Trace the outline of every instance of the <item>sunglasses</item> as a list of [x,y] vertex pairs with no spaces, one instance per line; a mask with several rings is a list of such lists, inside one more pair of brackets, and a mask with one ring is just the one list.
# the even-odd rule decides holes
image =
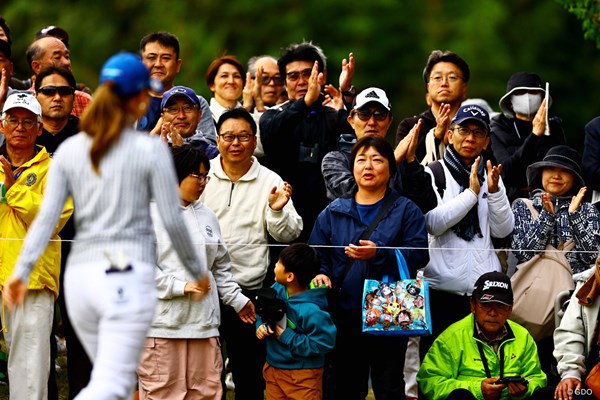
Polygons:
[[75,90],[73,87],[69,86],[45,86],[38,89],[38,93],[41,93],[46,96],[55,96],[57,92],[61,96],[73,95]]
[[309,79],[311,75],[312,71],[312,68],[308,68],[301,71],[298,71],[288,72],[286,76],[288,80],[292,82],[297,81],[301,77],[305,79]]
[[372,115],[377,121],[383,121],[387,119],[389,114],[389,112],[384,110],[377,110],[373,111],[369,110],[357,110],[355,113],[359,119],[363,121],[369,121]]
[[264,85],[268,85],[272,80],[274,84],[276,86],[281,86],[284,84],[285,80],[280,76],[274,76],[262,75],[261,78],[261,83]]

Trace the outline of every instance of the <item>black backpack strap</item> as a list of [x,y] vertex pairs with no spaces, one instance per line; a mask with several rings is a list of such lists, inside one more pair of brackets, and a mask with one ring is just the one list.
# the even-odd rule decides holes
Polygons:
[[442,164],[439,160],[437,160],[427,165],[433,173],[434,179],[435,184],[440,197],[443,197],[444,192],[446,188],[446,182],[445,175]]
[[[376,227],[381,220],[387,213],[390,207],[400,196],[396,194],[391,194],[385,201],[382,205],[378,213],[372,221],[368,227],[361,236],[359,240],[366,240],[369,238]],[[344,266],[344,269],[335,287],[339,291],[348,272],[355,260],[349,257]]]

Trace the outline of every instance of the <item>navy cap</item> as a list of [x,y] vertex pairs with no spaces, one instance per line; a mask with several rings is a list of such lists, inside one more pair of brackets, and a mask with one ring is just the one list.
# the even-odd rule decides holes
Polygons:
[[488,112],[481,107],[476,105],[469,105],[461,106],[455,115],[450,124],[461,124],[466,121],[473,120],[478,123],[482,125],[489,131],[489,127],[490,121]]
[[137,94],[145,89],[151,89],[155,92],[162,92],[162,82],[150,78],[149,70],[142,62],[140,57],[134,53],[126,52],[121,52],[114,55],[107,60],[103,66],[100,75],[99,83],[112,82],[115,84],[115,92],[118,96],[126,98]]
[[190,100],[194,104],[199,106],[200,102],[195,92],[190,88],[183,86],[174,86],[174,87],[165,92],[164,92],[161,103],[161,109],[163,109],[166,105],[169,100],[175,97],[182,96]]

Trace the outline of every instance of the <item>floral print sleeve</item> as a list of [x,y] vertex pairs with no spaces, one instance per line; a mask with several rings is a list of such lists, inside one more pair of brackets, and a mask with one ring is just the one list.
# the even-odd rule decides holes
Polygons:
[[513,204],[512,208],[515,219],[515,224],[511,242],[511,247],[519,263],[530,260],[538,251],[544,250],[551,237],[555,220],[554,215],[543,209],[541,211],[537,220],[533,220],[530,210],[523,199],[517,199]]

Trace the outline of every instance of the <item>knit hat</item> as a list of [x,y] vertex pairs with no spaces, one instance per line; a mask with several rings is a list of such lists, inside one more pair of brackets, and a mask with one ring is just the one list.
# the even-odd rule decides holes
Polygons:
[[584,179],[582,177],[580,163],[581,158],[576,150],[566,145],[559,145],[551,148],[544,157],[542,161],[535,162],[528,167],[526,172],[528,184],[534,188],[541,187],[541,181],[539,184],[538,182],[544,167],[557,167],[565,169],[572,173],[578,186],[575,185],[571,191],[578,190],[585,185]]
[[162,85],[160,81],[150,78],[149,70],[142,62],[140,57],[134,53],[126,52],[121,52],[114,55],[107,60],[103,66],[100,75],[99,83],[102,84],[109,81],[114,83],[116,87],[115,92],[119,97],[126,98],[135,95],[145,89],[151,89],[156,92],[162,92]]
[[[510,117],[514,117],[514,113],[510,107],[510,100],[515,91],[522,90],[531,90],[540,91],[545,96],[545,90],[542,84],[541,78],[536,74],[524,72],[517,72],[512,75],[509,80],[507,86],[506,94],[500,99],[499,104],[501,111],[506,115]],[[550,96],[549,98],[547,107],[549,108],[553,102]]]
[[485,273],[479,277],[474,286],[474,289],[472,294],[473,298],[482,303],[498,302],[510,306],[513,304],[513,293],[510,279],[506,274],[496,271]]

